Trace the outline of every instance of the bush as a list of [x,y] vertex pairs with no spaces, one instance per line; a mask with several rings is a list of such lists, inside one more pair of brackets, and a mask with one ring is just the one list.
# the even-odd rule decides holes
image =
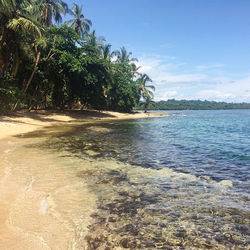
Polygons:
[[23,96],[21,92],[18,87],[17,83],[13,77],[9,76],[7,78],[3,79],[0,80],[0,114],[6,113],[12,110],[13,110],[14,106],[16,102],[21,100]]

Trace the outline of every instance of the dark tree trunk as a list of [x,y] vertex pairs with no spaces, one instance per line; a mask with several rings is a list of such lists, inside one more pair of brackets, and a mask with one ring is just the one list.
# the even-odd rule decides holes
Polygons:
[[[41,54],[42,53],[38,52],[35,63],[33,69],[32,73],[28,80],[26,84],[25,83],[26,81],[24,80],[23,88],[23,92],[26,93],[27,90],[30,85],[30,84],[33,79],[35,73],[37,69],[38,64],[40,60],[40,56]],[[13,110],[16,110],[17,106],[18,108],[19,101],[17,101],[13,108]]]
[[34,66],[32,73],[28,81],[23,90],[25,94],[30,84],[33,79],[35,73],[37,69],[38,64],[40,60],[40,56],[41,54],[42,53],[38,52]]

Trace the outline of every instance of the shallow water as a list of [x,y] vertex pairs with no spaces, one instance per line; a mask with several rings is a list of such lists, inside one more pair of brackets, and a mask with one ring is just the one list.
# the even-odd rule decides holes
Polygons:
[[91,215],[96,208],[96,198],[94,194],[89,191],[86,185],[77,175],[78,172],[91,166],[90,162],[67,157],[67,159],[60,157],[63,155],[40,151],[39,148],[32,147],[32,144],[38,140],[41,144],[41,139],[37,140],[33,138],[32,140],[26,139],[10,139],[5,141],[1,141],[0,148],[0,237],[0,249],[58,249],[82,249],[86,244],[85,238],[87,231],[87,226],[91,221]]
[[[72,124],[66,127],[57,127],[27,134],[18,140],[21,144],[10,158],[11,151],[3,154],[15,166],[24,161],[23,154],[28,155],[27,166],[19,169],[17,175],[25,174],[25,185],[44,193],[38,197],[40,214],[58,214],[64,224],[70,225],[68,232],[74,231],[74,240],[66,237],[68,246],[77,249],[117,249],[121,248],[140,249],[247,249],[249,245],[249,227],[250,223],[249,200],[250,136],[250,110],[235,111],[193,111],[171,112],[171,117],[99,123],[86,125]],[[8,161],[2,177],[9,178],[8,170],[14,173]],[[48,240],[41,229],[39,233],[47,244]],[[26,232],[32,232],[37,229],[25,227]],[[54,201],[49,204],[46,194]],[[48,168],[43,166],[49,165],[51,160],[54,164]],[[91,209],[85,208],[90,200]]]

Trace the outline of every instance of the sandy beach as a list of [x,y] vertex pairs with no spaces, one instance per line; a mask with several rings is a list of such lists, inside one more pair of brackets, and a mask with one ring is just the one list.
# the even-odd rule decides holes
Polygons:
[[35,138],[17,138],[18,135],[37,130],[39,131],[48,126],[58,126],[70,123],[82,124],[112,120],[125,119],[134,119],[164,116],[168,114],[146,113],[125,114],[114,112],[82,111],[59,112],[39,111],[29,112],[23,111],[13,114],[0,117],[0,249],[12,250],[23,249],[59,249],[86,249],[86,242],[85,238],[88,232],[88,226],[92,220],[91,216],[96,209],[96,201],[97,197],[89,190],[86,181],[81,176],[86,172],[101,168],[115,170],[118,166],[116,161],[100,161],[92,159],[61,158],[60,153],[45,152],[39,148],[29,147],[40,140]]
[[155,117],[168,116],[168,113],[147,113],[141,112],[131,113],[123,113],[107,111],[83,111],[76,110],[72,111],[59,112],[51,111],[22,111],[9,115],[0,116],[0,139],[5,137],[17,135],[23,133],[30,132],[43,127],[47,126],[58,125],[69,122],[74,122],[74,121],[86,123],[87,122],[111,120],[131,119],[135,119],[150,118]]

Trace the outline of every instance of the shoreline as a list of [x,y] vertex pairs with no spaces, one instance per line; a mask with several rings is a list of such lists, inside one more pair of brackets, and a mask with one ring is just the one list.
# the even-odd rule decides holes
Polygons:
[[153,113],[143,113],[127,114],[115,112],[101,111],[80,111],[79,110],[62,112],[48,111],[21,111],[10,115],[0,116],[0,159],[1,163],[0,174],[0,249],[19,249],[19,244],[28,249],[48,249],[55,248],[66,249],[66,246],[76,246],[76,248],[87,247],[87,241],[85,238],[89,233],[88,227],[94,223],[92,216],[96,211],[96,204],[98,197],[89,189],[86,177],[89,171],[98,171],[101,169],[106,169],[115,170],[119,168],[119,164],[115,161],[111,160],[100,161],[97,159],[89,159],[88,157],[83,159],[73,158],[61,158],[59,152],[53,153],[44,152],[39,149],[24,146],[35,142],[35,138],[25,138],[20,140],[15,136],[45,128],[51,126],[61,126],[69,124],[87,124],[118,120],[149,118],[156,117],[167,116],[167,114]]
[[144,113],[140,112],[132,113],[124,113],[109,111],[82,110],[74,110],[61,112],[59,111],[50,111],[41,110],[37,111],[19,111],[9,115],[0,115],[0,139],[3,139],[20,134],[31,132],[44,127],[56,125],[60,125],[66,124],[70,122],[81,122],[85,124],[91,122],[96,122],[112,120],[120,120],[141,119],[163,117],[170,116],[166,113],[149,113],[151,112]]

